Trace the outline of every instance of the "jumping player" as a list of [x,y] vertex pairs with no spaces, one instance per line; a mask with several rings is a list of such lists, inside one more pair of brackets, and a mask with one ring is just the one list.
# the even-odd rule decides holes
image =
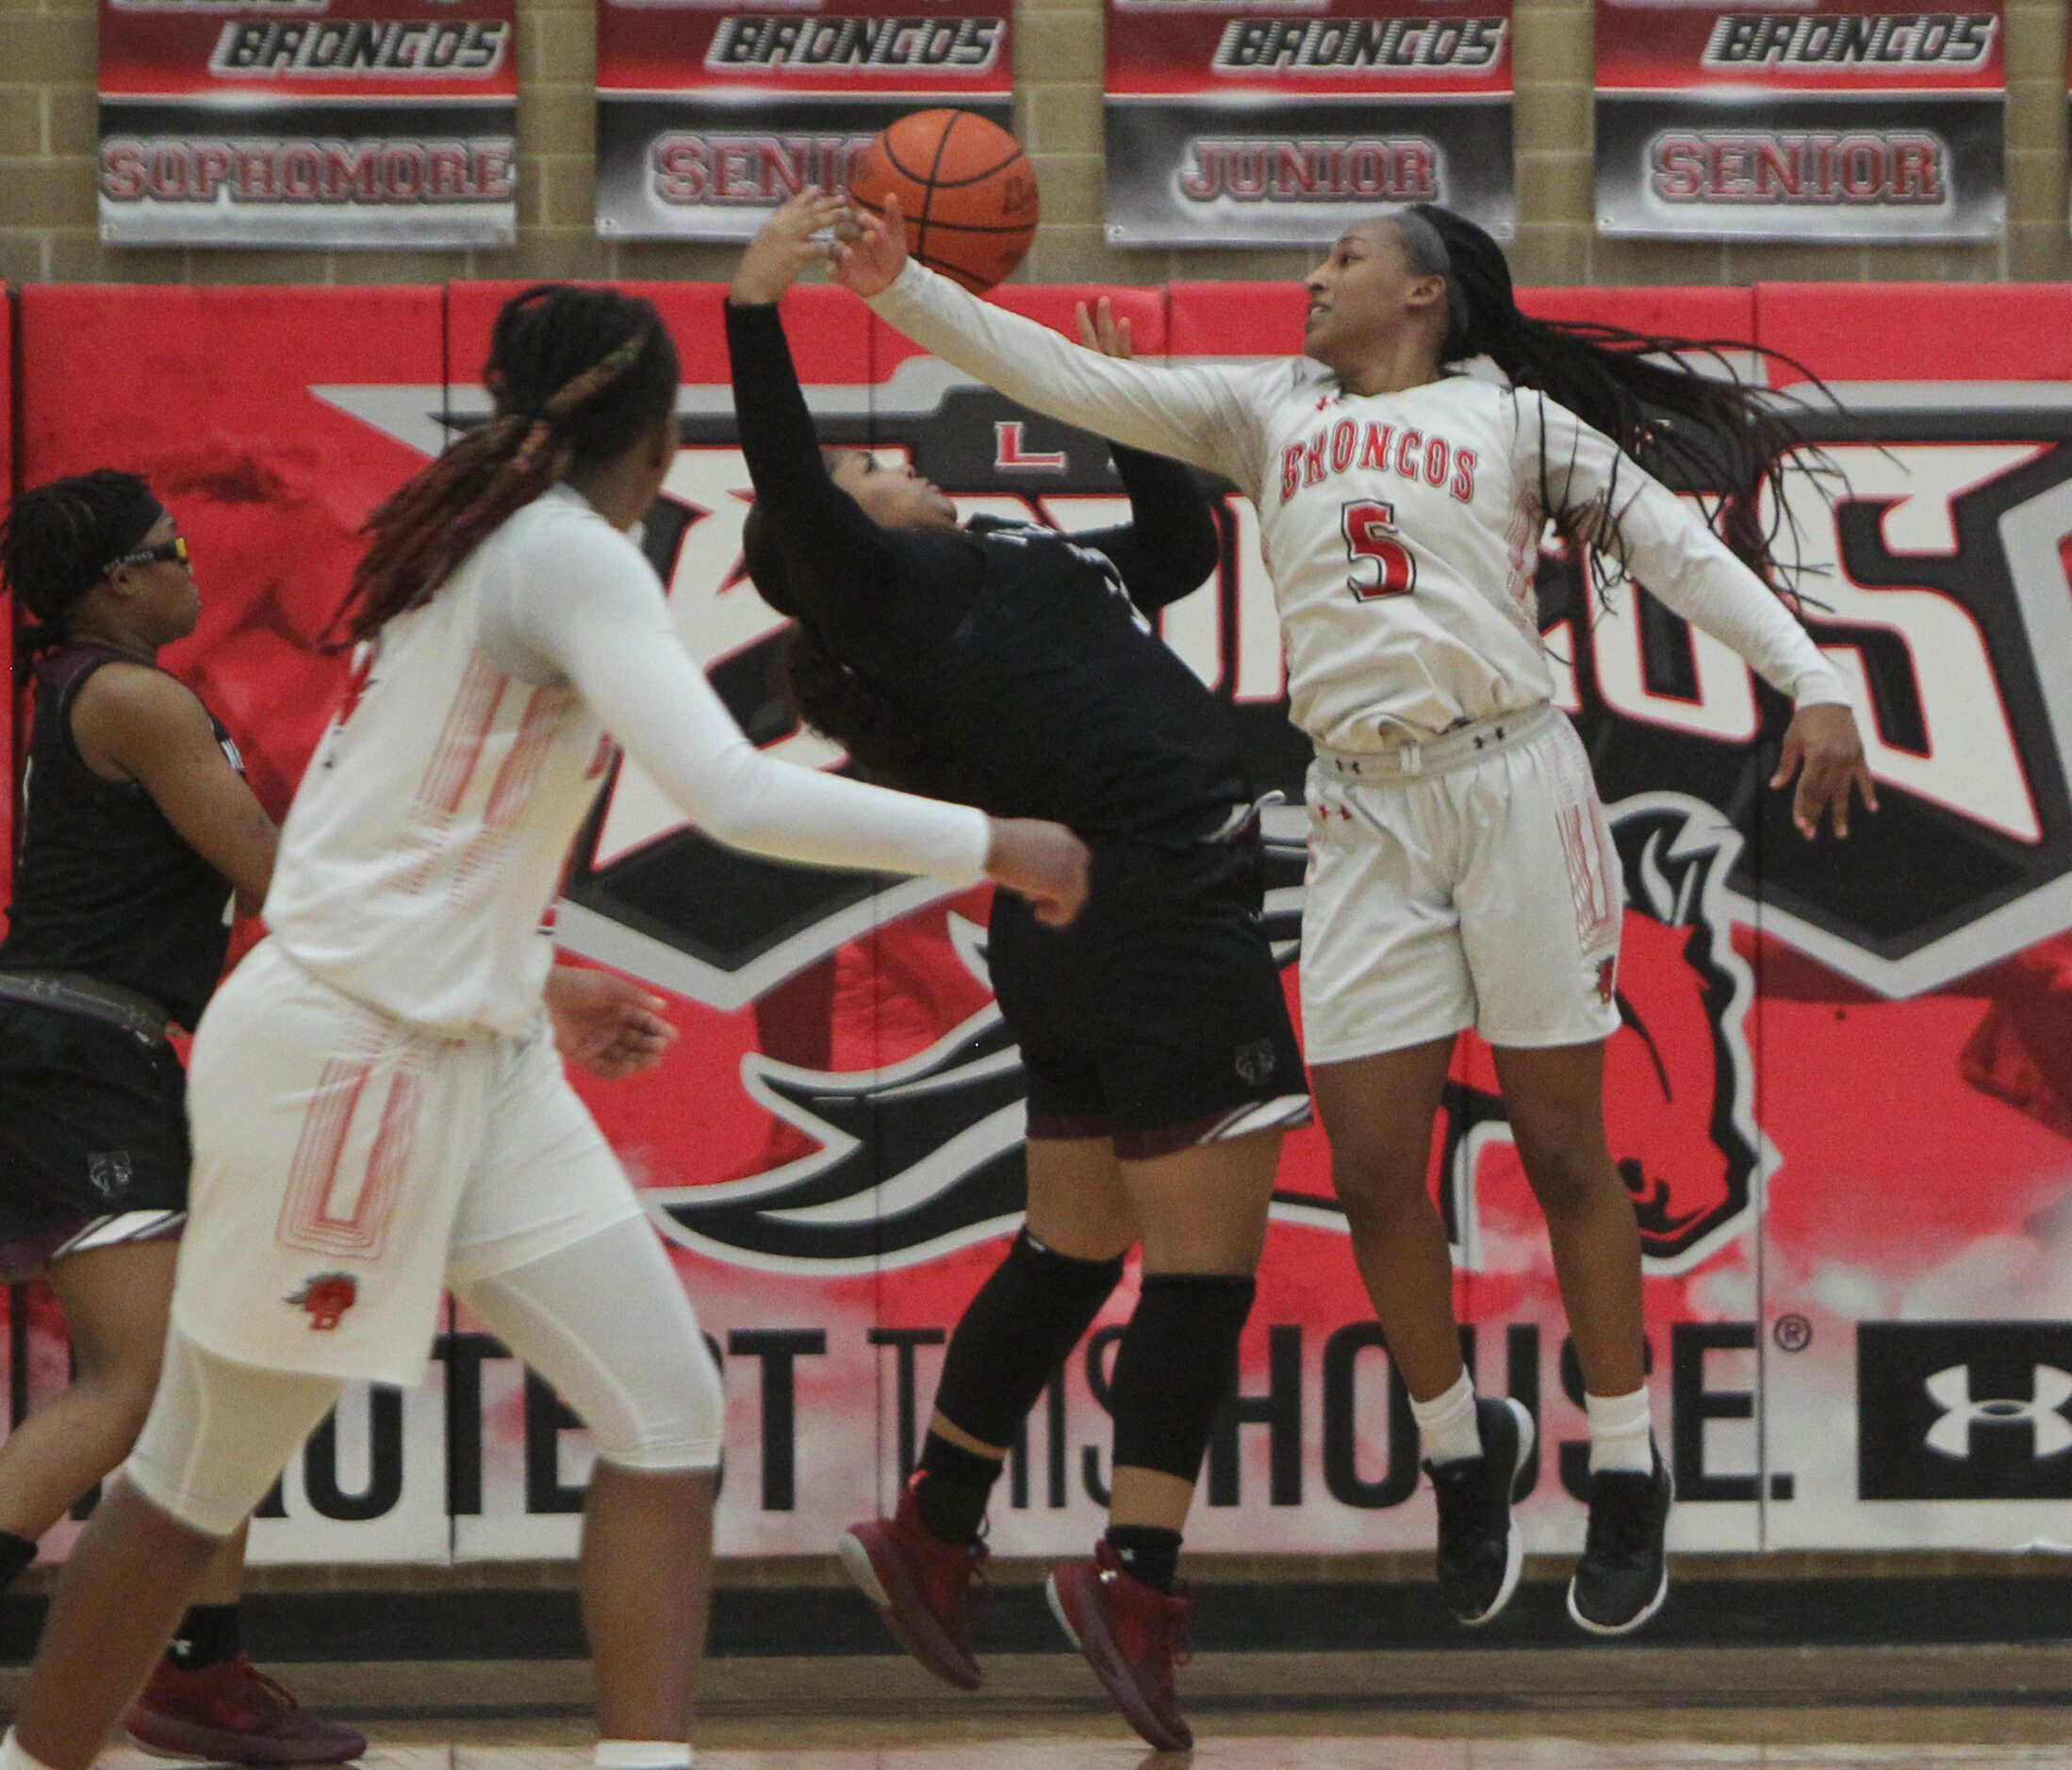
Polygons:
[[[235,746],[195,695],[156,664],[159,648],[192,632],[201,608],[184,537],[142,479],[107,468],[41,485],[16,499],[0,537],[0,566],[18,604],[32,619],[34,716],[26,751],[27,793],[8,936],[0,944],[0,1276],[14,1282],[46,1272],[68,1327],[76,1375],[65,1392],[29,1414],[0,1447],[0,1584],[12,1582],[33,1561],[40,1538],[131,1450],[157,1380],[190,1170],[183,1069],[167,1038],[170,1026],[193,1027],[223,967],[233,907],[255,911],[271,874],[276,830],[245,782]],[[138,1742],[161,1751],[247,1763],[337,1762],[366,1750],[359,1732],[308,1713],[242,1652],[238,1621],[244,1530],[241,1521],[202,1577],[192,1604],[126,1723]]]
[[[1291,713],[1317,746],[1307,792],[1314,835],[1301,970],[1306,1044],[1356,1257],[1412,1402],[1437,1489],[1442,1592],[1463,1623],[1487,1623],[1510,1598],[1522,1558],[1511,1507],[1531,1447],[1532,1420],[1515,1401],[1477,1401],[1460,1354],[1446,1231],[1428,1190],[1430,1135],[1458,1031],[1472,1025],[1492,1044],[1513,1137],[1544,1215],[1587,1395],[1591,1473],[1587,1544],[1568,1593],[1571,1617],[1599,1634],[1637,1628],[1667,1596],[1664,1533],[1673,1484],[1653,1444],[1643,1369],[1641,1265],[1633,1205],[1606,1150],[1602,1109],[1603,1042],[1616,1025],[1620,876],[1585,752],[1559,710],[1535,615],[1534,566],[1545,524],[1619,563],[1668,606],[1733,647],[1796,705],[1772,785],[1798,778],[1793,817],[1809,839],[1825,820],[1845,836],[1852,791],[1875,804],[1843,681],[1759,574],[1775,570],[1754,512],[1791,434],[1743,387],[1519,312],[1503,254],[1483,231],[1443,210],[1419,205],[1350,227],[1308,277],[1304,356],[1244,366],[1163,369],[1114,361],[984,303],[908,258],[898,215],[859,216],[835,274],[889,321],[946,360],[1041,412],[1227,475],[1257,504],[1288,647]],[[1726,542],[1636,461],[1649,453],[1724,472]],[[1485,373],[1447,369],[1483,356]]]
[[824,464],[775,304],[806,265],[827,254],[812,238],[846,210],[812,188],[777,210],[744,255],[726,308],[737,417],[757,499],[749,519],[747,563],[765,599],[797,618],[790,680],[806,719],[906,784],[960,795],[996,812],[1067,822],[1094,850],[1088,910],[1069,930],[1044,928],[1015,898],[996,895],[986,949],[992,982],[1028,1073],[1028,1223],[962,1316],[949,1345],[920,1465],[891,1519],[858,1524],[841,1543],[845,1565],[922,1664],[960,1689],[978,1685],[967,1598],[990,1493],[1021,1421],[1120,1281],[1126,1250],[1143,1242],[1143,1287],[1114,1362],[1112,1522],[1092,1559],[1053,1573],[1051,1605],[1133,1726],[1155,1746],[1185,1750],[1192,1738],[1175,1703],[1174,1657],[1192,1603],[1173,1593],[1182,1532],[1217,1408],[1233,1385],[1284,1128],[1308,1123],[1309,1102],[1277,968],[1262,930],[1258,825],[1229,724],[1207,689],[1158,639],[1148,615],[1196,588],[1215,567],[1219,544],[1207,500],[1184,467],[1122,448],[1114,451],[1132,522],[1074,535],[982,517],[961,527],[951,501],[926,480],[852,451]]
[[84,1770],[166,1635],[193,1578],[351,1380],[419,1381],[436,1324],[442,1281],[581,1411],[597,1439],[579,1582],[595,1662],[603,1770],[682,1770],[703,1636],[721,1390],[689,1303],[624,1174],[564,1074],[541,1000],[574,1056],[606,1075],[650,1063],[667,1038],[646,995],[554,964],[543,916],[617,743],[715,838],[799,860],[1001,882],[1034,897],[1041,916],[1068,921],[1084,893],[1085,849],[1060,827],[997,819],[768,762],[744,739],[678,640],[654,572],[626,533],[651,505],[676,453],[677,354],[653,306],[605,290],[543,286],[512,299],[498,317],[485,372],[496,414],[378,510],[346,614],[360,650],[351,691],[294,798],[266,909],[271,933],[217,994],[197,1034],[190,1079],[196,1172],[163,1374],[135,1452],[72,1555],[0,1762]]

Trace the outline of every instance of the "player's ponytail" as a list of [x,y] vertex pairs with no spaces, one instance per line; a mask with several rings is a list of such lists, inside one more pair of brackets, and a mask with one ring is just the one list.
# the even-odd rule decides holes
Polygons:
[[29,621],[24,634],[24,657],[64,642],[68,616],[73,605],[107,575],[109,564],[136,548],[166,513],[144,481],[133,474],[105,468],[52,482],[22,493],[13,502],[0,530],[0,577]]
[[[1527,316],[1517,306],[1509,269],[1501,248],[1482,228],[1449,210],[1420,203],[1403,212],[1402,238],[1419,271],[1447,276],[1451,318],[1440,358],[1450,362],[1486,354],[1519,386],[1537,388],[1614,440],[1622,451],[1673,487],[1700,494],[1707,516],[1731,549],[1776,589],[1786,587],[1773,547],[1784,509],[1782,479],[1786,456],[1805,443],[1792,402],[1766,393],[1742,379],[1736,365],[1760,355],[1751,343],[1643,334],[1606,324],[1544,320]],[[1552,513],[1564,532],[1592,547],[1618,549],[1604,508]],[[1766,486],[1771,494],[1768,524],[1761,513]],[[1604,502],[1616,510],[1617,487]]]
[[432,462],[371,515],[366,529],[371,543],[357,567],[340,618],[348,641],[370,638],[389,618],[423,603],[487,533],[572,469],[601,464],[623,453],[673,411],[679,370],[675,348],[652,303],[605,289],[540,284],[507,301],[497,319],[483,379],[496,401],[492,418]]

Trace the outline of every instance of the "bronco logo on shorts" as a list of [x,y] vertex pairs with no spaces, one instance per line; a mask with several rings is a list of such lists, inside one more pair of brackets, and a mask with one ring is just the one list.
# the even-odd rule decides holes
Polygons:
[[337,1328],[344,1313],[357,1301],[357,1281],[352,1274],[340,1271],[314,1275],[306,1280],[302,1289],[284,1300],[304,1309],[310,1317],[309,1325],[312,1331],[330,1331]]

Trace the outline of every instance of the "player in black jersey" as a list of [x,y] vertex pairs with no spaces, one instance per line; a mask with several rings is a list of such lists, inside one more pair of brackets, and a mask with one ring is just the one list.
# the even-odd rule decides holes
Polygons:
[[[46,484],[17,499],[0,533],[0,569],[30,626],[34,708],[8,932],[0,943],[0,1279],[47,1274],[64,1314],[77,1368],[72,1387],[28,1415],[0,1447],[0,1584],[32,1562],[39,1537],[128,1453],[156,1389],[189,1176],[184,1072],[168,1041],[169,1024],[192,1028],[222,969],[235,906],[255,913],[271,875],[275,828],[245,782],[235,746],[196,696],[155,663],[158,649],[194,631],[201,602],[175,521],[139,477],[107,469]],[[139,1743],[172,1753],[254,1763],[341,1761],[366,1749],[358,1732],[312,1714],[253,1666],[237,1640],[242,1534],[227,1544],[127,1722]]]
[[1028,1225],[965,1312],[951,1340],[920,1466],[892,1519],[860,1524],[842,1542],[845,1565],[917,1659],[953,1685],[977,1686],[966,1597],[989,1495],[1014,1431],[1120,1280],[1126,1249],[1143,1243],[1144,1284],[1113,1368],[1114,1468],[1110,1527],[1093,1559],[1053,1575],[1052,1606],[1132,1723],[1155,1745],[1184,1749],[1191,1736],[1174,1703],[1172,1655],[1189,1603],[1172,1593],[1180,1537],[1217,1406],[1232,1387],[1284,1128],[1307,1122],[1307,1092],[1276,965],[1262,928],[1258,829],[1232,729],[1209,690],[1158,640],[1149,615],[1201,584],[1219,551],[1207,500],[1184,467],[1125,449],[1113,451],[1133,521],[1078,535],[981,518],[961,526],[949,500],[925,481],[856,451],[823,460],[775,305],[843,205],[810,190],[780,208],[746,254],[726,307],[736,409],[756,498],[745,538],[747,564],[764,598],[799,622],[790,646],[793,691],[807,720],[900,781],[1006,814],[1054,817],[1094,850],[1089,904],[1069,930],[1044,929],[1005,893],[995,897],[986,953],[994,988],[1028,1074]]

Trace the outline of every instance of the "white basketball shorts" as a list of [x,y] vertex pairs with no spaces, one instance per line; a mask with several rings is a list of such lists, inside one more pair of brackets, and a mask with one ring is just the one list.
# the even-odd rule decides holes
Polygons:
[[1613,992],[1623,910],[1620,864],[1580,739],[1559,710],[1545,707],[1427,743],[1413,772],[1408,749],[1366,758],[1321,752],[1307,775],[1310,858],[1302,935],[1301,989],[1306,1054],[1310,1064],[1351,1060],[1444,1038],[1472,1026],[1494,1045],[1536,1048],[1603,1040],[1620,1024]]
[[194,1172],[173,1303],[173,1320],[196,1344],[221,1357],[261,1368],[407,1385],[421,1380],[438,1324],[441,1291],[526,1265],[642,1212],[631,1183],[567,1077],[545,1021],[527,1038],[448,1038],[374,1011],[309,975],[268,941],[254,951],[218,992],[199,1026],[189,1069]]

